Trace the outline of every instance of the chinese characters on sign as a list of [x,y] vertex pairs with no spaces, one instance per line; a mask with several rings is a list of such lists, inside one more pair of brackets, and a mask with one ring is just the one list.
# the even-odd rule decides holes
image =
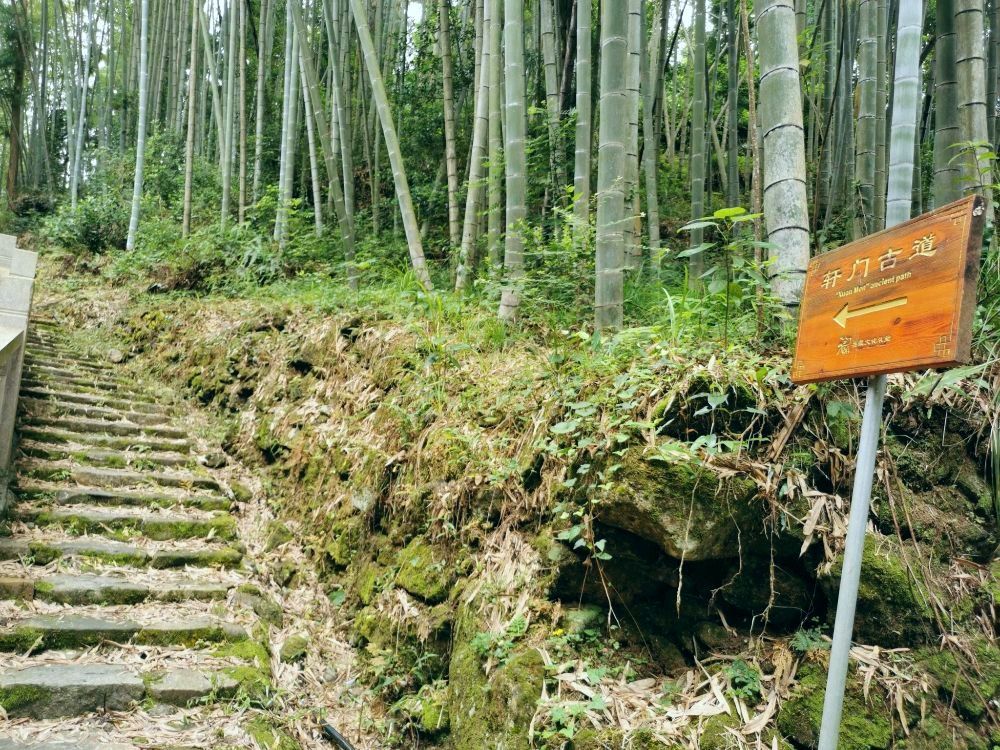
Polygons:
[[[911,251],[905,260],[910,261],[934,256],[936,250],[934,233],[929,233],[918,239],[914,240]],[[890,247],[877,257],[879,271],[883,272],[895,268],[898,260],[903,254],[902,250]],[[851,274],[847,279],[848,283],[856,278],[866,279],[869,275],[869,270],[872,258],[868,256],[855,258],[851,270]],[[844,272],[839,268],[834,268],[823,275],[822,288],[827,289],[835,289]]]
[[814,258],[809,265],[800,313],[799,335],[791,378],[798,383],[953,365],[968,359],[985,210],[983,199],[971,196],[892,228]]

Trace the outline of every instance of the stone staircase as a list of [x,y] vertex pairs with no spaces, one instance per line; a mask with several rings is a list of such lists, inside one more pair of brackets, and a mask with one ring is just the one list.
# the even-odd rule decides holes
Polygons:
[[270,658],[256,613],[274,605],[245,579],[242,547],[227,487],[198,462],[199,449],[177,407],[165,396],[142,387],[113,364],[75,352],[52,323],[32,321],[21,383],[19,449],[15,465],[14,495],[0,541],[0,750],[22,749],[255,748],[232,705],[260,706],[270,695]]

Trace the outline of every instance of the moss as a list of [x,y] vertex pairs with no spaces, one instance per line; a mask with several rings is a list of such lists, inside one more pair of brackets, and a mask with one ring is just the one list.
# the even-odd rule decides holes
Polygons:
[[[709,718],[701,725],[698,731],[699,741],[699,750],[736,750],[742,747],[742,743],[738,742],[730,730],[737,730],[744,724],[737,715],[721,714]],[[792,746],[772,729],[762,732],[763,746],[769,748],[776,747],[782,750],[791,750]]]
[[403,716],[424,735],[432,737],[446,734],[450,727],[450,717],[448,713],[447,699],[448,693],[446,684],[440,683],[435,683],[421,688],[416,695],[408,695],[396,703],[392,708],[392,712]]
[[16,716],[24,709],[47,698],[49,694],[48,690],[36,686],[20,685],[6,687],[0,687],[0,706],[9,714]]
[[448,705],[455,750],[480,750],[487,747],[503,747],[507,750],[525,750],[529,749],[528,730],[542,692],[545,670],[540,654],[533,648],[526,646],[512,654],[505,665],[497,668],[489,675],[485,675],[479,652],[472,646],[472,639],[479,627],[476,617],[465,607],[449,669],[449,692]]
[[971,663],[965,656],[949,649],[942,650],[928,649],[918,654],[921,665],[935,680],[942,700],[952,703],[956,711],[965,718],[976,721],[982,719],[986,712],[986,704],[1000,695],[1000,649],[983,640],[976,643],[972,649],[975,654],[975,663]]
[[[813,747],[817,744],[822,717],[826,678],[826,670],[815,663],[805,663],[799,670],[797,683],[779,711],[777,725],[780,732],[790,738],[797,746]],[[880,697],[877,689],[872,689],[870,701],[866,702],[860,685],[853,680],[849,680],[845,698],[838,750],[882,750],[889,747],[893,736],[889,711],[884,704],[879,704]]]
[[310,641],[308,637],[301,635],[293,635],[286,639],[282,645],[279,652],[279,658],[282,663],[293,663],[300,662],[304,660],[308,652]]
[[143,645],[164,646],[179,646],[192,647],[200,643],[224,643],[232,641],[241,642],[245,640],[245,636],[239,635],[236,630],[231,632],[219,625],[197,629],[178,631],[167,629],[160,630],[154,629],[143,629],[135,636],[135,642]]
[[235,659],[253,664],[270,675],[270,656],[267,647],[257,641],[248,639],[226,645],[213,651],[213,657]]
[[355,575],[355,590],[360,601],[367,606],[373,601],[375,596],[382,590],[389,570],[373,562],[362,566]]
[[43,542],[30,542],[29,547],[31,555],[36,565],[47,565],[62,556],[61,551]]
[[273,725],[264,717],[256,717],[246,727],[247,732],[262,750],[299,750],[299,744],[283,731]]
[[332,538],[325,548],[326,555],[336,568],[345,568],[350,565],[359,547],[361,536],[361,526],[359,521],[341,522],[334,525],[330,532]]
[[396,578],[396,584],[410,593],[429,603],[439,603],[447,597],[453,578],[449,561],[434,553],[435,549],[418,537],[398,553],[398,572]]
[[26,627],[18,627],[0,634],[0,651],[5,652],[9,652],[24,653],[33,648],[41,641],[44,642],[44,633],[37,629]]
[[293,539],[293,534],[284,523],[274,520],[267,524],[265,531],[266,537],[265,546],[265,550],[269,552],[290,541]]
[[756,495],[756,485],[745,475],[724,479],[712,470],[684,462],[669,462],[645,457],[643,447],[628,450],[620,460],[620,469],[606,499],[600,505],[602,522],[629,532],[654,543],[670,556],[690,560],[716,559],[734,557],[742,531],[744,545],[753,531],[761,528],[759,511],[750,500]]
[[268,623],[280,626],[283,621],[283,611],[280,605],[271,598],[252,585],[242,585],[238,587],[234,603],[241,604],[248,607],[263,620]]
[[249,487],[242,483],[234,481],[230,483],[230,488],[236,501],[243,503],[249,502],[252,498],[253,494]]
[[908,736],[895,745],[895,750],[940,750],[944,748],[951,750],[993,750],[994,746],[984,738],[979,736],[969,727],[958,720],[953,715],[944,720],[934,716],[930,716],[911,729]]
[[235,568],[241,566],[243,559],[243,553],[238,549],[228,546],[219,546],[205,550],[200,550],[196,556],[188,552],[163,550],[157,552],[152,561],[152,567],[160,569],[181,567],[192,564],[196,564],[201,567]]
[[236,695],[253,703],[259,704],[264,702],[273,689],[269,673],[251,666],[226,667],[221,671],[237,683]]
[[[927,602],[927,594],[920,585],[912,581],[902,561],[902,553],[894,542],[869,535],[865,540],[855,628],[856,640],[888,647],[907,646],[926,642],[930,633],[929,625],[934,615]],[[836,601],[843,561],[842,556],[834,566],[829,575],[821,579],[829,600]],[[831,624],[835,613],[835,607],[831,607],[829,613]]]

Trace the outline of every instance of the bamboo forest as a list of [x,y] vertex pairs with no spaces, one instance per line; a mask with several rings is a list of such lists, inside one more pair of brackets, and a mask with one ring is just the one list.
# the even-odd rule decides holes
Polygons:
[[994,230],[1000,171],[1000,0],[0,0],[0,750],[1000,750],[1000,240]]

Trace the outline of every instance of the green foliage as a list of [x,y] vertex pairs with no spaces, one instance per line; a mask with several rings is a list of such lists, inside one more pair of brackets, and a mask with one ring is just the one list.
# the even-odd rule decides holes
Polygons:
[[830,647],[828,641],[824,640],[822,636],[822,630],[818,627],[812,628],[802,628],[796,631],[792,636],[790,640],[790,645],[792,649],[801,654],[805,654],[811,651],[820,650],[828,650]]
[[527,622],[523,616],[518,616],[509,623],[502,633],[478,632],[469,643],[482,660],[492,659],[501,664],[505,664],[515,645],[527,633]]
[[42,236],[48,243],[71,252],[100,254],[113,250],[124,250],[127,236],[129,216],[128,205],[118,195],[106,192],[97,192],[82,198],[74,209],[69,203],[63,203],[54,214],[42,224]]
[[725,672],[730,684],[729,690],[732,695],[750,703],[755,703],[760,699],[762,692],[761,674],[758,668],[749,664],[744,659],[736,659],[726,667]]

